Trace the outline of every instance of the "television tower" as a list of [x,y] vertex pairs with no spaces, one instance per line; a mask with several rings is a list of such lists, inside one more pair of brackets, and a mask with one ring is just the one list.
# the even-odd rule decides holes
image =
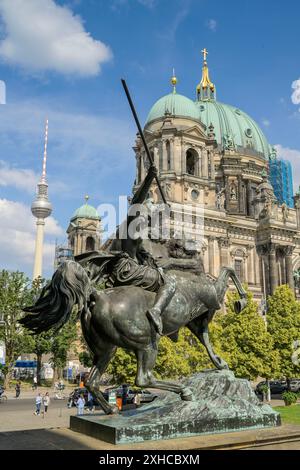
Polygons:
[[44,233],[45,219],[51,214],[52,210],[52,206],[48,198],[48,185],[46,179],[47,146],[48,140],[48,120],[47,118],[45,129],[45,139],[42,174],[41,179],[37,186],[37,193],[35,201],[32,204],[31,209],[32,213],[37,219],[36,223],[37,227],[36,235],[35,252],[34,265],[33,276],[33,280],[42,275],[43,246],[44,237]]

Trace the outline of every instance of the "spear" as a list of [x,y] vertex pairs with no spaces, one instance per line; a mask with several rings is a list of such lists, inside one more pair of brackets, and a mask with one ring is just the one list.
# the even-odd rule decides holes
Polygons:
[[[129,103],[132,113],[138,129],[141,138],[148,158],[151,165],[152,166],[154,166],[154,163],[148,147],[141,127],[134,107],[128,88],[125,80],[121,79],[122,84]],[[157,175],[156,174],[155,179],[161,194],[164,203],[167,204],[167,202],[164,193]]]

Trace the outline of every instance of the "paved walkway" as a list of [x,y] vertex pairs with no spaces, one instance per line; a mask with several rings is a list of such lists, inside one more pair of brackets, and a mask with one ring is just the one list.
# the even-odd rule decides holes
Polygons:
[[[55,428],[39,430],[29,430],[0,433],[0,450],[21,450],[25,449],[32,450],[107,450],[111,451],[116,450],[120,451],[137,450],[164,450],[168,451],[185,450],[209,450],[236,449],[240,450],[245,449],[259,449],[263,450],[263,448],[276,450],[295,449],[300,450],[300,426],[293,426],[289,425],[278,428],[209,435],[159,441],[146,441],[142,443],[123,445],[113,445],[70,430],[66,428]],[[274,444],[269,442],[273,440],[279,440]],[[259,442],[262,447],[254,447]],[[291,436],[295,437],[291,441]]]
[[[50,388],[51,403],[46,417],[33,415],[36,392],[31,390],[23,391],[16,407],[14,409],[15,395],[13,390],[8,393],[8,402],[0,405],[0,449],[35,449],[66,449],[123,450],[133,449],[156,450],[170,450],[212,449],[224,446],[234,448],[251,448],[259,440],[263,441],[260,449],[300,449],[300,426],[283,426],[276,428],[200,436],[182,439],[173,439],[166,441],[156,441],[125,445],[115,445],[103,442],[68,429],[70,416],[77,412],[75,407],[68,409],[67,400],[55,401],[53,397],[54,391]],[[287,439],[291,435],[295,436],[293,441],[270,444],[268,440],[276,438],[281,441]],[[284,406],[283,400],[272,400],[272,406]],[[97,416],[101,419],[106,418],[102,411],[96,411]],[[38,391],[44,393],[50,389],[39,387]],[[65,395],[69,395],[69,390],[64,390]]]

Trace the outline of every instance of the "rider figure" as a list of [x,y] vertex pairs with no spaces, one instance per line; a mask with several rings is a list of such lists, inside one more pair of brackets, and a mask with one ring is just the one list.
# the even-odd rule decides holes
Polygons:
[[[143,240],[139,234],[141,226],[136,227],[137,229],[133,237],[131,235],[130,225],[137,222],[137,214],[132,215],[132,211],[129,210],[126,223],[127,231],[124,238],[121,239],[121,248],[122,252],[119,255],[118,260],[113,262],[112,271],[110,276],[111,284],[115,286],[122,285],[137,285],[147,290],[157,293],[153,307],[147,311],[147,316],[152,323],[159,334],[162,334],[162,324],[161,315],[171,300],[175,292],[175,281],[173,277],[163,275],[162,269],[159,269],[151,254],[147,252],[143,246]],[[136,204],[143,204],[146,200],[153,180],[157,174],[157,170],[155,166],[151,165],[145,179],[131,201],[131,207]],[[140,217],[140,225],[144,220]]]

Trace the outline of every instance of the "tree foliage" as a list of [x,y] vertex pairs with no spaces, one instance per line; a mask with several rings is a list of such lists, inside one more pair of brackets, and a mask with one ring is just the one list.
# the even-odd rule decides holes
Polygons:
[[187,328],[180,329],[178,340],[177,342],[173,342],[167,337],[162,338],[159,344],[159,351],[154,371],[157,378],[162,378],[179,379],[190,375],[201,370],[212,367],[210,360],[204,348],[199,341]]
[[22,353],[27,353],[31,352],[33,345],[33,340],[31,335],[18,322],[25,312],[21,311],[23,307],[30,305],[32,297],[30,281],[22,272],[11,272],[3,269],[0,273],[0,312],[3,314],[4,324],[0,329],[0,340],[4,342],[6,354],[5,361],[5,365],[2,369],[4,376],[4,386],[7,386],[17,359]]
[[67,363],[68,355],[74,343],[79,337],[77,327],[77,312],[74,310],[67,324],[64,325],[59,331],[54,333],[52,339],[50,351],[51,355],[51,359],[50,360],[53,366],[54,370],[54,380],[56,376],[61,379],[62,371],[65,367]]
[[[192,374],[205,368],[211,367],[210,361],[205,350],[198,340],[185,328],[180,331],[177,343],[171,341],[168,337],[164,337],[160,340],[157,359],[154,369],[154,375],[159,379],[171,379],[175,380]],[[118,384],[125,383],[133,385],[135,379],[137,367],[137,362],[134,353],[119,348],[114,357],[108,366],[107,373],[112,374],[113,382]]]
[[259,376],[269,378],[279,375],[279,352],[273,349],[274,340],[271,333],[267,331],[265,323],[263,319],[258,312],[258,305],[253,299],[253,294],[247,290],[247,298],[248,302],[246,307],[240,314],[236,314],[234,310],[234,302],[239,298],[237,293],[228,291],[226,305],[226,315],[219,314],[216,319],[216,323],[219,327],[215,342],[217,343],[215,347],[228,364],[230,369],[233,370],[236,376],[246,378],[252,380]]
[[[51,330],[49,331],[38,334],[32,335],[32,346],[30,352],[36,355],[37,361],[37,381],[38,385],[41,385],[41,379],[42,359],[43,355],[50,353],[53,338],[53,334]],[[45,285],[47,281],[40,277],[33,280],[30,291],[30,304],[33,305],[37,299],[40,294],[42,289]]]
[[293,345],[295,340],[300,340],[300,304],[295,298],[294,292],[286,285],[282,285],[277,287],[273,295],[268,298],[267,324],[269,332],[272,336],[274,344],[273,346],[279,355],[279,366],[281,375],[289,379],[296,376],[299,376],[300,370],[300,365],[294,364],[291,357],[294,351]]

